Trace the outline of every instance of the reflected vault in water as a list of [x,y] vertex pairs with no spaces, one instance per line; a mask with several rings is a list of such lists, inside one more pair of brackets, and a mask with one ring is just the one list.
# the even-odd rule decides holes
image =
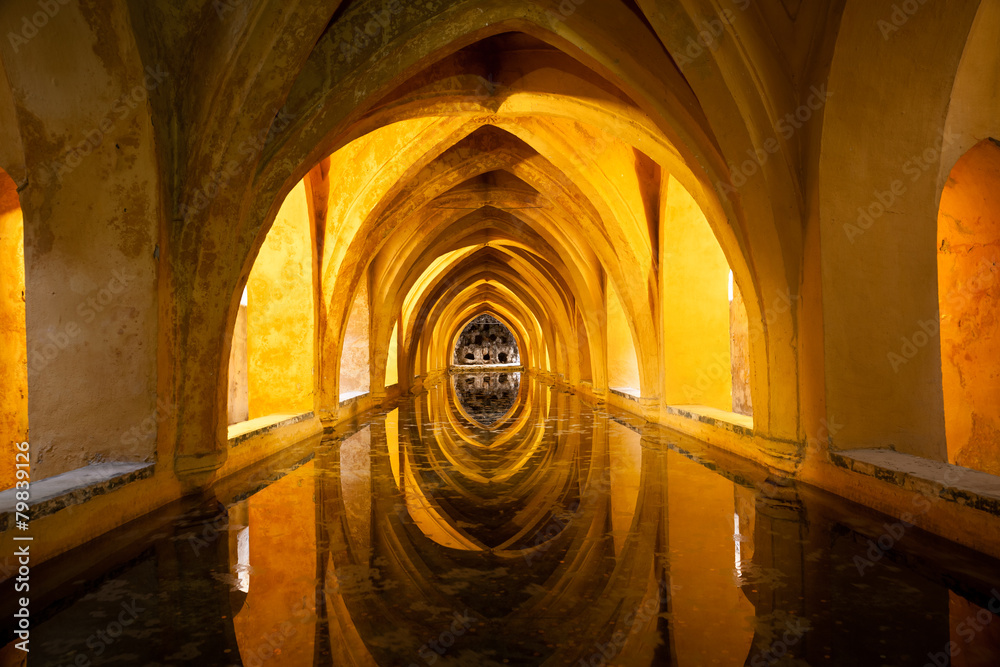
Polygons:
[[[997,562],[810,488],[778,485],[750,464],[706,451],[689,438],[650,435],[559,390],[524,377],[504,415],[485,425],[501,408],[460,401],[458,378],[327,439],[291,449],[269,465],[227,480],[199,507],[173,506],[40,568],[32,579],[50,588],[35,594],[31,665],[540,665],[925,665],[954,647],[954,665],[1000,665],[1000,624],[988,608],[1000,609]],[[899,535],[885,551],[877,545],[886,532]]]
[[486,427],[500,427],[504,425],[501,420],[511,412],[520,391],[520,372],[500,373],[482,372],[478,373],[459,373],[452,376],[452,386],[457,403],[471,419]]

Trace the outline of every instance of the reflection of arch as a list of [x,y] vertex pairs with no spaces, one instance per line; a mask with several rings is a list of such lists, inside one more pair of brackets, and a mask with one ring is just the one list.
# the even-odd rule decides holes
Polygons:
[[[517,664],[566,663],[589,659],[595,650],[591,643],[567,640],[584,636],[604,645],[617,630],[628,638],[617,655],[625,664],[651,664],[656,642],[645,641],[657,627],[669,643],[665,622],[656,616],[669,608],[658,594],[670,589],[667,574],[655,551],[665,549],[665,453],[635,446],[642,459],[635,476],[647,480],[623,502],[615,501],[615,481],[605,473],[611,459],[607,419],[581,415],[581,403],[566,394],[539,389],[544,396],[532,409],[575,420],[593,430],[593,439],[574,430],[522,428],[529,442],[543,429],[552,440],[538,451],[549,457],[509,477],[501,490],[470,480],[454,467],[433,465],[447,443],[441,441],[440,419],[429,411],[445,399],[443,386],[436,386],[437,401],[420,398],[400,415],[400,470],[410,469],[400,486],[389,473],[391,451],[380,425],[374,425],[367,465],[373,485],[360,491],[366,498],[346,498],[334,474],[318,476],[317,502],[323,507],[319,541],[326,546],[320,554],[335,664],[410,664],[426,637],[436,637],[451,621],[454,610],[469,610],[478,622],[484,619],[502,621],[504,636],[481,632],[467,635],[455,644],[481,654],[500,649]],[[479,517],[488,517],[494,526],[480,535],[504,541],[504,548],[482,549],[483,541],[462,538],[464,546],[441,546],[461,536],[464,505],[449,504],[444,488],[484,500],[497,492],[515,499],[505,515],[481,506]],[[435,508],[435,521],[444,522],[437,530],[429,523],[416,524],[403,491],[413,484]],[[608,531],[616,507],[631,514],[619,518],[631,530],[615,539]],[[387,628],[396,628],[413,642],[380,642]],[[370,548],[359,548],[355,536],[359,530],[372,538]],[[371,507],[362,516],[345,510],[352,505]],[[317,464],[332,471],[336,462],[322,457]],[[573,514],[559,519],[550,512],[561,507]],[[593,601],[581,606],[581,596]],[[508,637],[525,639],[514,644]]]
[[[24,226],[16,184],[4,171],[0,169],[0,285],[4,286],[0,298],[0,408],[0,454],[10,463],[0,468],[0,490],[13,487],[15,480],[15,444],[28,439],[28,375],[25,306]],[[45,359],[40,356],[40,363],[44,365]]]
[[[1000,362],[1000,143],[992,139],[982,141],[961,157],[952,169],[941,196],[938,224],[938,292],[940,316],[941,360],[948,460],[963,466],[1000,474]],[[924,333],[930,340],[934,332],[930,322]]]
[[501,428],[508,422],[515,411],[516,405],[523,395],[520,372],[468,373],[457,372],[452,375],[451,392],[456,404],[466,418],[490,430]]

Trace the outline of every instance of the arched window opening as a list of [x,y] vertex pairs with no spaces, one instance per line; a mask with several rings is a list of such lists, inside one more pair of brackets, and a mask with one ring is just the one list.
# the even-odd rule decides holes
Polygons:
[[613,283],[609,280],[606,287],[607,329],[607,375],[609,388],[636,397],[640,396],[640,381],[637,352],[627,314]]
[[389,387],[398,383],[398,320],[393,326],[388,349],[384,385]]
[[592,382],[593,378],[589,339],[587,333],[586,327],[583,320],[582,312],[578,310],[576,314],[576,327],[580,380],[584,382]]
[[753,414],[750,384],[750,346],[749,323],[741,290],[735,283],[732,271],[730,271],[730,302],[729,317],[732,401],[732,411],[738,414],[749,416]]
[[[938,286],[942,374],[948,462],[994,474],[1000,474],[1000,363],[1000,200],[1000,142],[985,139],[968,151],[954,166],[941,195],[938,222]],[[921,333],[933,338],[935,323],[920,323]]]
[[520,364],[520,354],[515,337],[505,324],[492,315],[483,314],[469,322],[457,338],[453,358],[454,365],[508,365],[515,366]]
[[750,396],[749,327],[743,296],[733,276],[733,272],[713,230],[699,205],[681,183],[669,176],[664,184],[661,200],[662,303],[663,349],[666,372],[664,392],[668,404],[700,406],[752,416],[752,401]]
[[247,377],[248,373],[247,342],[247,310],[248,298],[247,289],[244,288],[237,315],[231,347],[229,367],[228,424],[232,425],[249,419],[249,394]]
[[315,324],[314,304],[313,251],[311,223],[305,184],[301,181],[286,197],[259,252],[248,279],[235,324],[229,367],[229,395],[228,418],[230,424],[272,415],[308,412],[313,409]]
[[15,446],[28,438],[28,379],[25,313],[25,277],[23,220],[15,182],[0,169],[0,271],[2,275],[0,297],[0,334],[4,343],[0,348],[0,436],[6,461],[11,463],[0,468],[0,490],[13,487],[15,482]]
[[370,383],[371,373],[369,365],[370,310],[369,306],[367,281],[362,279],[355,298],[344,334],[340,365],[339,392],[341,401],[365,394],[370,391]]

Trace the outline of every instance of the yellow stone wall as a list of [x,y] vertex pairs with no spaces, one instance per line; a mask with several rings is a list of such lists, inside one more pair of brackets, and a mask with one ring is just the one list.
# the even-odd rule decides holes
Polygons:
[[732,369],[730,355],[730,322],[728,292],[729,265],[714,234],[698,204],[676,179],[671,178],[664,188],[662,203],[663,213],[660,234],[662,247],[661,266],[662,277],[661,298],[663,335],[662,352],[664,360],[664,399],[667,404],[701,405],[728,411],[732,409]]
[[606,303],[607,313],[607,375],[609,387],[626,388],[636,395],[640,394],[641,387],[636,350],[628,319],[614,285],[609,281],[607,285],[607,299]]
[[311,222],[304,184],[300,182],[287,196],[261,248],[247,282],[248,302],[246,313],[249,398],[249,419],[271,414],[307,412],[313,409],[315,356],[314,351],[315,331],[313,265]]
[[15,455],[18,450],[15,445],[28,439],[28,388],[25,321],[23,223],[15,185],[7,174],[0,170],[0,278],[0,341],[0,450],[4,462],[0,467],[0,490],[11,488],[16,480]]
[[345,332],[340,365],[339,390],[341,394],[352,392],[363,392],[369,390],[371,378],[369,364],[369,338],[370,312],[368,302],[368,291],[366,281],[362,281],[355,296]]
[[228,425],[245,421],[249,419],[249,396],[247,342],[247,309],[246,305],[240,305],[233,336],[228,372]]
[[[945,418],[949,460],[963,466],[1000,475],[1000,307],[1000,145],[985,139],[961,158],[952,170],[941,197],[938,235],[938,291],[940,302],[940,332]],[[937,328],[936,320],[926,320],[891,362],[901,368],[932,340]]]
[[388,387],[397,383],[399,378],[398,371],[398,323],[394,323],[387,351],[387,358],[385,376],[385,386]]
[[733,284],[733,299],[730,305],[730,347],[732,390],[732,411],[743,415],[752,416],[753,412],[751,386],[750,348],[750,339],[749,324],[741,291],[738,286]]

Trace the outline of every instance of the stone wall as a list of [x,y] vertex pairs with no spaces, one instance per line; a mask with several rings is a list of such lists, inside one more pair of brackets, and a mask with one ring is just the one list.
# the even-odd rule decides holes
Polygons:
[[468,324],[459,336],[456,346],[453,362],[457,365],[520,364],[520,358],[516,340],[510,330],[493,316],[485,314],[478,317]]
[[753,411],[750,381],[750,341],[748,319],[742,295],[738,287],[734,283],[733,288],[733,299],[730,304],[730,351],[732,382],[732,412],[752,417]]

